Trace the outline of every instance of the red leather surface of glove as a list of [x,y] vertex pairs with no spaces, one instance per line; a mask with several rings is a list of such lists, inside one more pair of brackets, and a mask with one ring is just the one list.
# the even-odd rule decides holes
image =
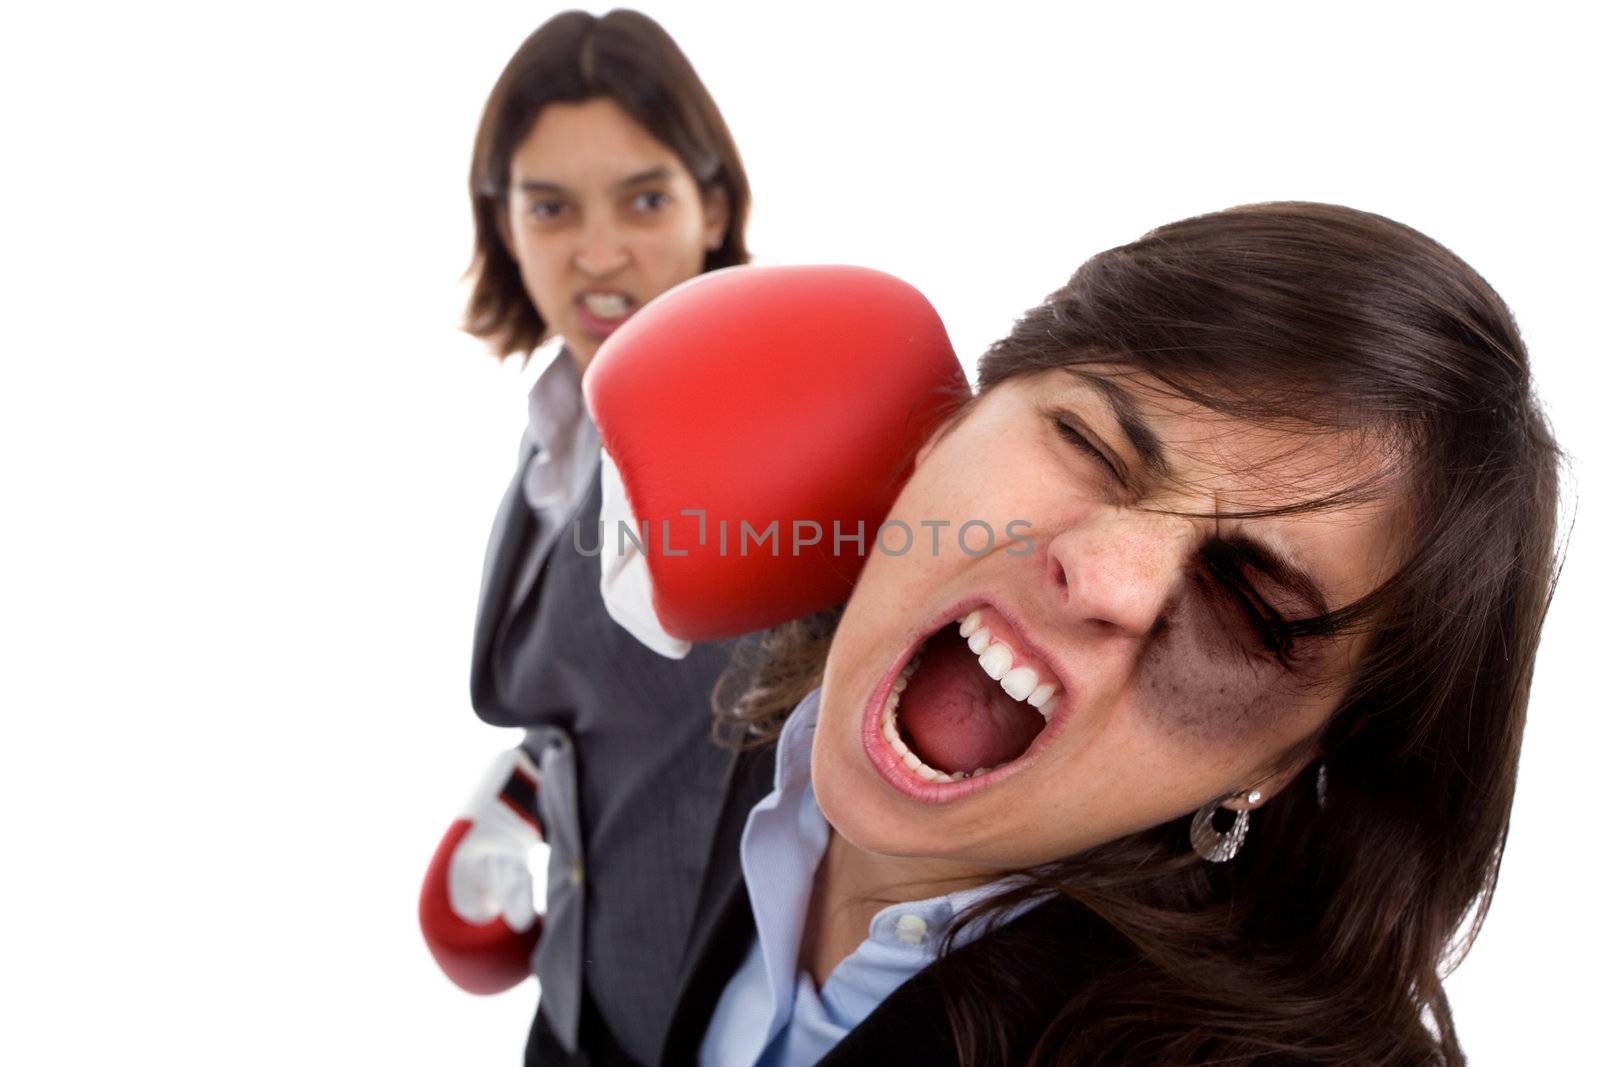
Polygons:
[[715,639],[760,629],[845,601],[873,543],[876,532],[911,469],[912,455],[944,416],[970,392],[938,313],[915,288],[887,274],[853,266],[756,266],[732,268],[698,277],[646,305],[603,344],[583,380],[586,396],[605,447],[619,468],[647,555],[657,616],[666,632],[689,641]]
[[437,849],[427,871],[419,904],[419,919],[425,940],[440,969],[461,989],[476,994],[494,994],[514,987],[531,974],[531,958],[541,930],[542,920],[535,915],[531,928],[520,932],[512,928],[501,915],[484,924],[468,922],[451,907],[447,890],[449,866],[463,837],[473,828],[472,822],[463,819],[454,822]]
[[496,759],[462,816],[452,823],[435,852],[425,874],[417,908],[424,940],[441,969],[457,986],[471,993],[493,994],[513,987],[529,976],[542,922],[534,910],[531,866],[542,843],[542,831],[535,812],[538,772],[525,752],[515,748]]

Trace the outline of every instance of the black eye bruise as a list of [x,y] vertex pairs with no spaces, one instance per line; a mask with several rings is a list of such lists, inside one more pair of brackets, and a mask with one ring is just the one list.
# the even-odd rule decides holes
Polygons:
[[[1304,644],[1339,633],[1343,627],[1340,612],[1286,619],[1244,574],[1257,557],[1251,549],[1216,536],[1200,548],[1196,582],[1203,596],[1213,602],[1224,599],[1250,628],[1259,648],[1247,655],[1270,658],[1285,670],[1293,671]],[[1039,413],[1051,423],[1058,436],[1074,450],[1099,464],[1115,484],[1127,490],[1129,486],[1117,465],[1078,429],[1069,410],[1040,404]],[[1155,634],[1167,628],[1165,617],[1156,619]]]
[[1286,669],[1290,668],[1295,654],[1295,636],[1293,628],[1245,576],[1242,553],[1222,539],[1213,539],[1201,547],[1199,555],[1200,569],[1209,592],[1220,592],[1228,597],[1250,627],[1262,649]]

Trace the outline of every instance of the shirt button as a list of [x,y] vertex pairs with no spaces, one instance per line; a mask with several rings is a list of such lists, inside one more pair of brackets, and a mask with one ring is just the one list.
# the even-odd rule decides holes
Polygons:
[[900,915],[896,923],[896,937],[902,943],[913,946],[922,944],[925,938],[927,930],[927,923],[923,918],[911,913],[905,913]]
[[584,869],[581,861],[574,861],[569,865],[568,876],[568,880],[569,884],[576,886],[582,883],[584,876]]

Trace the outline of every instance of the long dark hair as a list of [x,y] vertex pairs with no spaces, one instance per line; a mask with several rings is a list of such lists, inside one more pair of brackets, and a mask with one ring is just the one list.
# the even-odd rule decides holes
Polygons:
[[[1027,883],[979,905],[945,935],[1027,899],[1042,898],[1077,919],[1071,937],[985,950],[985,938],[939,973],[964,1063],[1172,1064],[1213,1063],[1464,1064],[1441,979],[1472,943],[1493,893],[1507,831],[1536,646],[1555,576],[1559,453],[1531,388],[1527,355],[1510,312],[1489,285],[1460,259],[1421,233],[1377,215],[1318,203],[1276,203],[1242,207],[1173,223],[1091,259],[980,360],[979,395],[1006,380],[1066,366],[1110,363],[1148,375],[1176,394],[1228,415],[1312,432],[1331,428],[1369,432],[1398,446],[1409,527],[1408,553],[1395,575],[1362,601],[1307,626],[1368,634],[1368,648],[1340,705],[1311,745],[1320,758],[1252,818],[1245,846],[1230,864],[1202,864],[1187,845],[1187,817],[1027,871]],[[818,685],[836,610],[771,631],[723,687],[719,716],[749,744],[771,740],[797,693]],[[1062,955],[1085,966],[1041,1032],[1020,1023],[1026,982],[1060,972]],[[1338,493],[1295,509],[1348,498]]]
[[719,188],[727,200],[729,221],[723,242],[705,256],[702,271],[748,262],[745,232],[750,206],[750,188],[739,153],[720,111],[684,54],[661,26],[640,12],[618,9],[599,17],[575,9],[551,17],[521,44],[492,89],[480,122],[471,163],[469,183],[475,226],[475,253],[468,274],[474,281],[463,326],[468,332],[489,342],[500,357],[531,350],[545,338],[546,325],[527,295],[517,265],[501,234],[507,205],[510,162],[545,105],[608,98],[681,159],[695,181],[702,197]]

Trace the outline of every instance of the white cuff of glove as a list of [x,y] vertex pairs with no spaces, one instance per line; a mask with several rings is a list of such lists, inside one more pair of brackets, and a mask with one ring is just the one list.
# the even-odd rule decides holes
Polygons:
[[645,555],[634,541],[620,536],[619,527],[624,524],[641,542],[640,529],[634,517],[621,476],[608,452],[601,448],[601,535],[599,539],[601,554],[601,595],[610,617],[644,645],[661,656],[676,659],[684,659],[693,644],[667,634],[662,627],[653,604],[653,590]]
[[481,925],[501,916],[513,930],[523,934],[532,926],[539,906],[536,877],[548,861],[548,849],[536,829],[499,798],[511,776],[519,770],[536,784],[540,775],[526,752],[519,746],[499,755],[469,801],[462,816],[472,824],[455,849],[447,874],[447,892],[451,908],[465,921]]

